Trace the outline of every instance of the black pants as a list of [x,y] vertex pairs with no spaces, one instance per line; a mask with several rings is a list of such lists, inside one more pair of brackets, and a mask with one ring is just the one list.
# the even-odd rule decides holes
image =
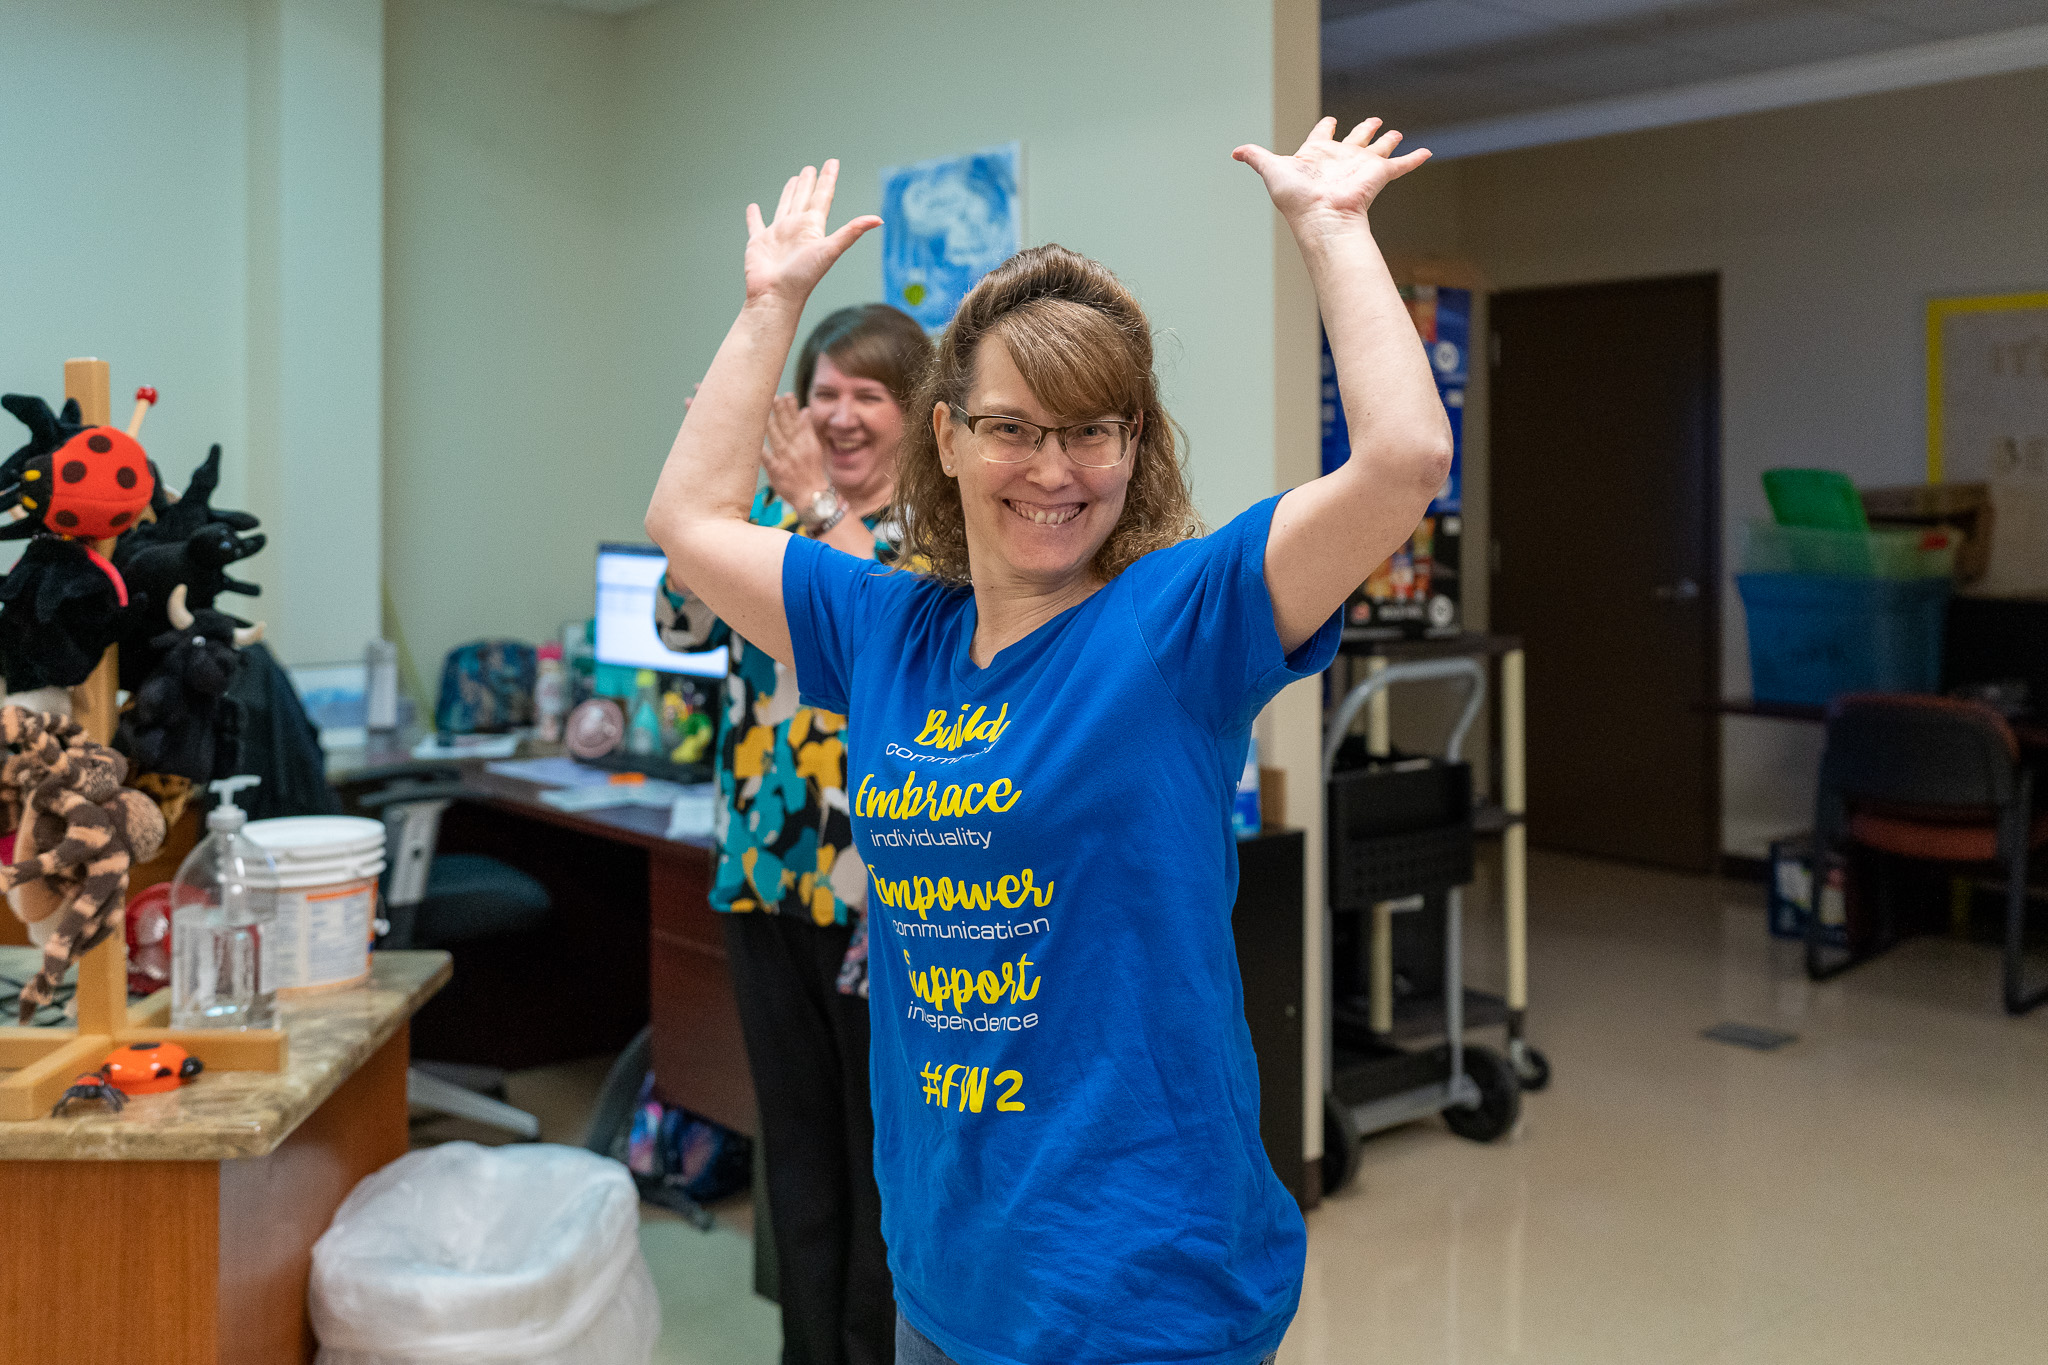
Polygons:
[[783,1365],[893,1365],[896,1311],[880,1226],[880,1200],[872,1166],[873,1129],[868,1070],[869,1025],[867,1000],[838,993],[835,982],[852,932],[849,927],[820,927],[789,915],[724,914],[725,938],[760,1115],[784,1334]]

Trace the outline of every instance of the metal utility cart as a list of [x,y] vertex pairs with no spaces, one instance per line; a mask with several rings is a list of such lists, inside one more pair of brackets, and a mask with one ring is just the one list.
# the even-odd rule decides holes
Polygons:
[[[1355,1171],[1358,1140],[1367,1134],[1440,1111],[1459,1135],[1485,1142],[1509,1132],[1519,1114],[1521,1092],[1547,1083],[1548,1063],[1521,1038],[1526,979],[1522,883],[1519,648],[1503,650],[1504,722],[1503,807],[1478,813],[1508,842],[1508,1001],[1463,989],[1461,940],[1462,891],[1472,875],[1475,820],[1470,769],[1461,750],[1488,690],[1479,650],[1434,648],[1435,657],[1389,660],[1376,641],[1365,679],[1350,689],[1328,718],[1323,759],[1329,842],[1328,908],[1324,918],[1325,958],[1331,965],[1331,1034],[1326,1067],[1324,1189],[1339,1189]],[[1464,698],[1441,757],[1396,757],[1387,741],[1387,692],[1395,683],[1462,683]],[[1508,1055],[1464,1044],[1466,1028],[1507,1025]],[[1346,741],[1361,710],[1369,715],[1368,737]],[[1397,969],[1397,938],[1409,947],[1405,969]],[[1426,643],[1391,642],[1404,654]]]

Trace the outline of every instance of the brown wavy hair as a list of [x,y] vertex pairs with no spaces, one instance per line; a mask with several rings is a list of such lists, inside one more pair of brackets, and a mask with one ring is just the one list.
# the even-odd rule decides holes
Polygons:
[[832,313],[814,328],[800,352],[796,375],[796,392],[800,405],[809,405],[818,358],[828,356],[843,373],[881,383],[906,413],[931,358],[931,343],[915,320],[889,304],[873,303],[843,308]]
[[962,587],[971,582],[965,518],[958,485],[943,469],[932,418],[938,404],[966,405],[979,346],[991,337],[1004,344],[1035,397],[1051,412],[1075,419],[1114,413],[1142,421],[1122,513],[1091,565],[1106,582],[1149,552],[1205,533],[1188,488],[1181,452],[1185,437],[1159,401],[1150,328],[1136,300],[1109,269],[1062,246],[1049,244],[1022,251],[986,275],[969,293],[939,342],[934,360],[907,414],[913,419],[899,456],[893,517],[905,530],[905,560],[918,557],[929,576]]

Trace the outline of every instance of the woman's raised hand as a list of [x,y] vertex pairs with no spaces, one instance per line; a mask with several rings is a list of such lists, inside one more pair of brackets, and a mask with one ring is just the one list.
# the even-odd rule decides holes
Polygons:
[[801,304],[835,261],[863,234],[882,223],[874,214],[855,218],[828,235],[825,229],[839,170],[837,159],[827,159],[821,170],[808,167],[786,182],[772,222],[764,224],[759,204],[749,204],[746,213],[749,236],[744,261],[746,296],[751,301],[775,296]]
[[1426,149],[1395,157],[1402,134],[1390,131],[1376,138],[1383,121],[1374,117],[1358,125],[1341,141],[1335,139],[1336,119],[1322,118],[1294,155],[1280,155],[1252,143],[1236,148],[1232,157],[1251,166],[1262,178],[1277,209],[1296,228],[1313,225],[1316,220],[1363,223],[1369,206],[1386,185],[1415,168],[1431,155]]
[[803,414],[793,394],[777,395],[770,410],[762,462],[771,489],[791,508],[800,512],[808,507],[812,497],[832,486],[826,473],[823,448],[810,421]]

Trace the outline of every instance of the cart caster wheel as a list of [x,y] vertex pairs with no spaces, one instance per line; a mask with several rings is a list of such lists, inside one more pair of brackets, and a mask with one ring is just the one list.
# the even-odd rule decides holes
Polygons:
[[1474,1108],[1448,1108],[1442,1113],[1447,1125],[1459,1136],[1478,1142],[1491,1142],[1508,1133],[1517,1121],[1520,1111],[1521,1085],[1514,1068],[1504,1056],[1485,1048],[1469,1047],[1464,1050],[1464,1070],[1480,1091],[1480,1103]]
[[1516,1068],[1521,1090],[1525,1093],[1534,1093],[1546,1089],[1551,1079],[1551,1068],[1544,1053],[1536,1049],[1523,1047],[1520,1065]]
[[1359,1164],[1359,1147],[1362,1139],[1348,1108],[1335,1098],[1326,1095],[1324,1110],[1324,1152],[1322,1158],[1322,1192],[1326,1196],[1339,1192],[1355,1178]]

